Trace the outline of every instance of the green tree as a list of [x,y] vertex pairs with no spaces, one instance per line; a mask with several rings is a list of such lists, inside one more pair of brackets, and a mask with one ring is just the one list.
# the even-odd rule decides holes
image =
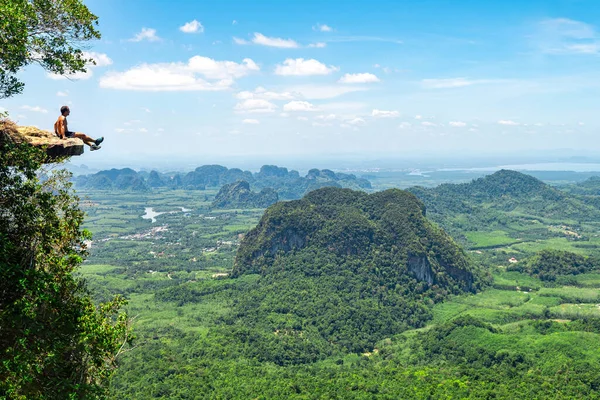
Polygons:
[[100,38],[100,33],[96,29],[97,17],[88,10],[81,0],[1,0],[0,5],[0,99],[9,97],[22,92],[24,83],[16,77],[16,73],[25,66],[34,63],[53,73],[62,74],[69,74],[86,71],[86,65],[95,61],[86,58],[81,47],[84,42]]
[[66,170],[40,173],[45,156],[43,151],[27,145],[16,145],[1,138],[5,121],[0,121],[0,398],[23,399],[56,399],[101,397],[105,392],[109,377],[116,366],[116,358],[132,341],[127,315],[119,310],[126,302],[120,297],[96,306],[92,301],[82,280],[72,274],[86,255],[85,241],[90,234],[80,228],[85,214],[79,209],[79,200],[72,192]]

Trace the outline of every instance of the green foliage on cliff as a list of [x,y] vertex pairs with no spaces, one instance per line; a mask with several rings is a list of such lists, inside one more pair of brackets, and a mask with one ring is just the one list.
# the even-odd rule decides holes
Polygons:
[[126,302],[119,297],[98,306],[94,305],[82,281],[72,274],[86,255],[84,242],[90,235],[79,228],[83,220],[83,213],[78,206],[78,198],[73,195],[65,171],[49,174],[43,182],[37,177],[46,154],[34,148],[0,143],[0,262],[0,398],[23,399],[41,399],[88,398],[102,395],[116,364],[116,357],[131,339],[127,316],[118,310]]

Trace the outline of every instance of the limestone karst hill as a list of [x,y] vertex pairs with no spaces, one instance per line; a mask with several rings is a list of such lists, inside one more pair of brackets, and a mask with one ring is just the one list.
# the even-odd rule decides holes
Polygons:
[[234,183],[223,185],[212,203],[212,207],[217,208],[262,208],[267,207],[278,201],[278,196],[275,190],[271,188],[265,188],[256,193],[250,190],[250,184],[245,181],[239,181]]
[[355,351],[363,351],[379,340],[412,327],[419,327],[432,317],[430,307],[450,294],[476,291],[482,284],[482,275],[463,250],[443,231],[427,220],[424,204],[409,192],[395,189],[369,194],[359,191],[330,187],[312,191],[299,200],[276,203],[268,208],[258,225],[245,236],[238,251],[232,273],[233,278],[255,273],[261,276],[254,289],[239,299],[238,315],[243,320],[263,320],[275,331],[297,332],[299,342],[306,335]]
[[84,150],[84,143],[79,139],[73,138],[63,140],[57,137],[53,132],[41,129],[31,126],[19,126],[13,122],[7,119],[2,119],[0,122],[0,141],[11,141],[15,143],[27,143],[39,148],[44,148],[50,160],[62,157],[73,156],[77,156],[83,154]]

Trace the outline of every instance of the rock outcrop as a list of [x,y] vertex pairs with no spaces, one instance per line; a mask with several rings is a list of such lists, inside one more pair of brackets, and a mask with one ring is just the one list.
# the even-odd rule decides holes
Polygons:
[[75,156],[83,154],[84,150],[84,143],[79,139],[72,138],[63,140],[57,137],[53,132],[39,129],[40,128],[29,126],[19,126],[9,120],[5,119],[0,121],[0,142],[9,141],[16,143],[28,143],[36,147],[45,149],[46,152],[50,159],[54,159],[62,157]]

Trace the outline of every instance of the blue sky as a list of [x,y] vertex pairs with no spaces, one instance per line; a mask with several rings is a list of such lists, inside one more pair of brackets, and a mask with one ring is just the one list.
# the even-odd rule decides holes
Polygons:
[[20,124],[51,128],[61,104],[71,105],[70,128],[96,136],[105,135],[102,158],[113,160],[199,159],[239,156],[306,156],[344,154],[376,155],[457,154],[508,153],[518,151],[540,152],[561,149],[600,152],[598,109],[600,105],[600,3],[586,0],[468,1],[276,1],[90,0],[85,3],[99,18],[102,40],[90,44],[89,52],[98,62],[84,75],[61,80],[32,65],[21,74],[26,83],[26,93],[0,102]]

